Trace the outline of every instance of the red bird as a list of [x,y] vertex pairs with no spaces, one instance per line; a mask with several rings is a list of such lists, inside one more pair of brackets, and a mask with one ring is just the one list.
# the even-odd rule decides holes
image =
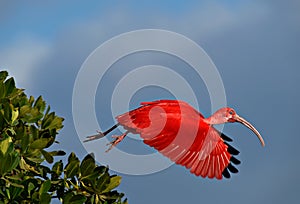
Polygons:
[[100,132],[96,135],[88,136],[86,142],[103,137],[120,125],[126,129],[125,133],[119,136],[112,136],[116,139],[109,144],[111,145],[108,151],[124,139],[128,133],[139,134],[143,139],[144,143],[154,148],[177,164],[184,166],[197,176],[212,178],[222,179],[222,176],[230,178],[229,170],[232,173],[237,173],[238,171],[232,164],[238,165],[241,162],[232,155],[239,155],[239,151],[234,148],[227,143],[232,141],[231,139],[214,128],[213,125],[231,122],[238,122],[243,124],[255,133],[263,146],[265,145],[263,139],[260,134],[248,121],[237,115],[234,109],[228,107],[222,108],[217,111],[210,117],[206,118],[186,102],[175,100],[159,100],[151,102],[142,102],[140,107],[136,109],[123,114],[116,117],[118,123],[105,132]]

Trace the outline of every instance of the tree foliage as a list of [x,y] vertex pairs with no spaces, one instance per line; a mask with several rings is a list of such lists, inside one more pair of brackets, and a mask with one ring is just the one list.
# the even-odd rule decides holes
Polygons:
[[[58,161],[54,163],[54,157],[59,156],[64,156],[65,152],[61,150],[55,151],[49,151],[48,148],[55,142],[58,132],[63,126],[63,118],[50,111],[50,106],[47,107],[45,102],[41,96],[36,99],[31,96],[28,98],[22,89],[16,88],[15,83],[13,78],[8,78],[8,73],[2,70],[0,73],[0,204],[5,203],[50,203],[52,199],[58,199],[63,203],[71,203],[78,204],[83,203],[124,204],[128,202],[122,198],[124,194],[114,190],[120,183],[122,177],[114,175],[110,175],[106,166],[97,166],[92,154],[88,155],[81,161],[76,157],[75,153],[71,153],[68,158],[67,164],[63,164],[62,160]],[[46,161],[48,165],[43,165]]]

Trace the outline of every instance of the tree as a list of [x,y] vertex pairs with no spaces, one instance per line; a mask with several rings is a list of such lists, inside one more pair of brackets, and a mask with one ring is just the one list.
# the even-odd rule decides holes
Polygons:
[[[46,107],[46,103],[40,95],[36,100],[31,95],[28,99],[23,89],[16,88],[15,83],[13,78],[8,78],[8,73],[2,70],[0,73],[0,204],[5,203],[50,203],[52,199],[58,199],[63,203],[76,203],[123,204],[127,203],[127,199],[122,199],[124,194],[114,190],[120,183],[122,177],[109,174],[108,167],[96,165],[93,155],[89,154],[81,162],[74,153],[71,153],[68,158],[67,164],[63,164],[62,160],[58,161],[54,163],[54,157],[59,156],[64,156],[65,152],[61,150],[53,151],[47,150],[53,143],[57,143],[56,138],[58,132],[63,126],[63,118],[50,111],[50,106]],[[46,161],[48,164],[44,165]]]

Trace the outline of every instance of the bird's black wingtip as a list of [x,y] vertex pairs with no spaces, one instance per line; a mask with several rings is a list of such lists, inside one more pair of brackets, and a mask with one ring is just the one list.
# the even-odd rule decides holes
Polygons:
[[221,132],[221,137],[224,141],[228,141],[226,142],[223,142],[228,146],[227,150],[231,155],[230,161],[226,168],[223,170],[222,174],[224,177],[229,179],[231,177],[230,173],[238,173],[238,169],[233,165],[238,165],[242,162],[235,157],[232,155],[238,155],[240,152],[229,144],[227,143],[228,142],[232,142],[233,140],[229,137],[222,133]]
[[239,172],[237,168],[233,165],[239,165],[241,162],[239,160],[232,156],[229,163],[225,169],[223,170],[222,174],[224,177],[229,179],[231,177],[230,173],[233,173],[234,174]]
[[226,141],[231,142],[233,141],[231,138],[222,133],[220,133],[221,138]]

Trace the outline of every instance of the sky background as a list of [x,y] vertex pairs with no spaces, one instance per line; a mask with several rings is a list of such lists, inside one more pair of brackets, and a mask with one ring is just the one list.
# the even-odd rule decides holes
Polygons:
[[[207,53],[216,65],[224,83],[228,105],[236,109],[238,113],[253,122],[265,139],[266,147],[262,148],[253,134],[241,125],[227,124],[223,130],[234,139],[234,146],[242,152],[238,157],[243,163],[238,167],[240,172],[229,180],[223,179],[222,181],[199,178],[189,173],[185,168],[174,165],[169,168],[154,174],[139,176],[121,174],[123,178],[122,183],[118,189],[125,194],[131,204],[170,203],[273,203],[296,203],[299,197],[300,167],[299,150],[300,136],[298,131],[300,98],[299,94],[300,66],[300,1],[295,0],[243,1],[232,0],[224,1],[108,1],[104,2],[94,1],[87,3],[80,1],[17,1],[0,1],[0,69],[9,71],[10,75],[15,77],[18,87],[25,88],[28,95],[38,96],[42,95],[56,113],[65,118],[64,127],[57,139],[62,143],[57,147],[76,154],[82,159],[87,153],[80,140],[75,129],[72,116],[72,96],[74,83],[79,70],[84,61],[94,49],[114,36],[130,31],[149,28],[170,30],[186,36],[200,45]],[[181,71],[185,65],[177,59],[161,54],[153,53],[137,54],[115,64],[107,75],[106,84],[100,87],[95,98],[97,115],[103,129],[109,128],[114,122],[110,110],[109,101],[106,97],[120,78],[119,73],[123,66],[129,70],[133,67],[155,64],[167,66],[178,72],[192,84],[199,101],[200,111],[206,116],[211,115],[208,94],[201,80],[192,78],[190,72]],[[157,87],[146,87],[141,89],[132,97],[131,106],[136,107],[139,101],[172,97],[168,91]],[[137,154],[153,151],[139,141],[128,138],[119,147]],[[87,126],[87,134],[93,134],[96,128]]]

